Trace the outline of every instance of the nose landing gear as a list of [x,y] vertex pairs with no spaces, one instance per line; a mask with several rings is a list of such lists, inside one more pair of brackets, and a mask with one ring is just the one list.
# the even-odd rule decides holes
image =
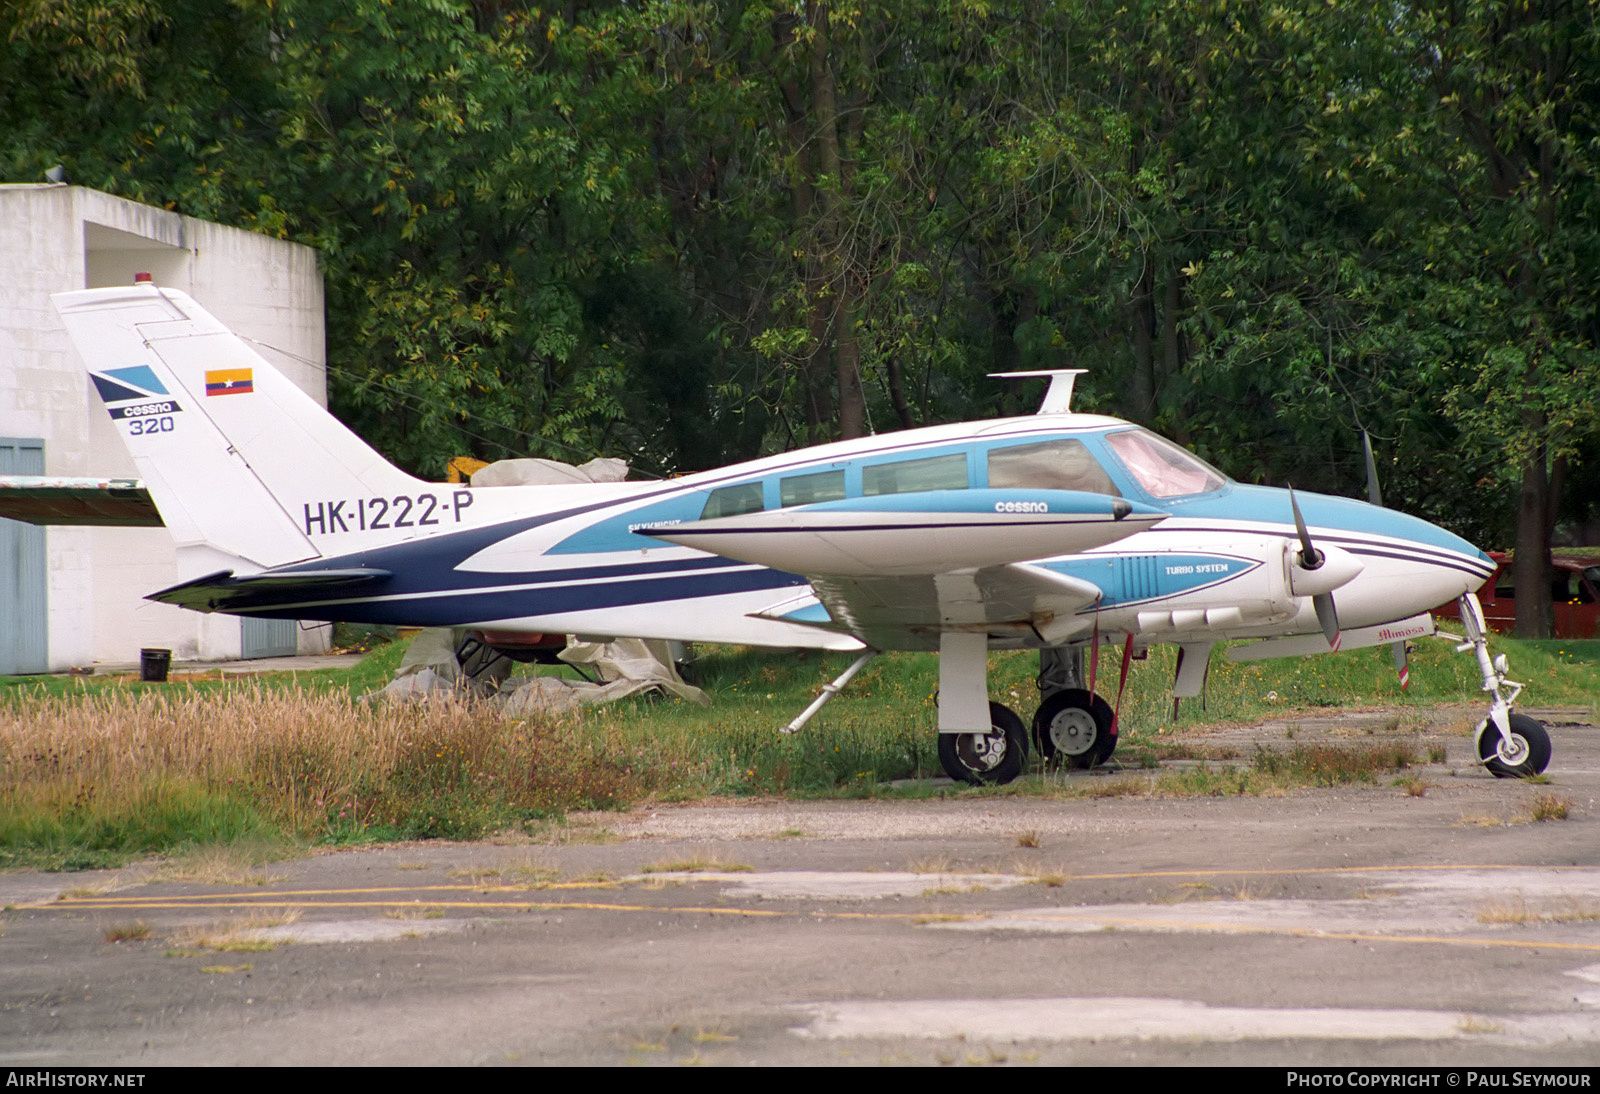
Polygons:
[[1491,659],[1487,649],[1486,624],[1476,594],[1468,592],[1457,602],[1467,638],[1456,646],[1459,652],[1474,651],[1483,679],[1483,690],[1490,695],[1489,716],[1478,723],[1475,742],[1477,754],[1488,770],[1497,777],[1527,777],[1542,773],[1550,761],[1552,750],[1548,733],[1542,724],[1527,715],[1512,712],[1512,705],[1524,685],[1508,679],[1505,655]]

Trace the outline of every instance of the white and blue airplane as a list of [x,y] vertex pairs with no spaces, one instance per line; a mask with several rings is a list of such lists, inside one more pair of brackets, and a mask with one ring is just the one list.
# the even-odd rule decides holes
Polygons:
[[[879,650],[939,651],[939,755],[950,776],[970,782],[1007,782],[1022,770],[1032,739],[1046,758],[1086,767],[1109,758],[1118,738],[1114,710],[1073,672],[1076,652],[1106,640],[1124,645],[1124,660],[1157,642],[1180,647],[1174,697],[1199,695],[1213,645],[1230,640],[1235,660],[1404,642],[1436,632],[1428,610],[1456,599],[1491,702],[1476,739],[1478,755],[1495,775],[1533,775],[1549,763],[1550,740],[1540,723],[1511,709],[1521,685],[1507,679],[1504,658],[1489,658],[1476,591],[1495,564],[1471,544],[1431,524],[1369,503],[1236,483],[1185,450],[1127,421],[1069,411],[1074,369],[1054,373],[1041,411],[1029,417],[937,426],[814,447],[667,481],[469,488],[421,481],[393,467],[185,294],[146,284],[59,294],[53,300],[177,547],[183,582],[148,598],[193,609],[259,617],[474,628],[491,647],[512,648],[567,634],[860,651],[861,656],[785,729],[796,730]],[[1017,714],[987,697],[988,650],[1039,649],[1041,700],[1029,732]]]

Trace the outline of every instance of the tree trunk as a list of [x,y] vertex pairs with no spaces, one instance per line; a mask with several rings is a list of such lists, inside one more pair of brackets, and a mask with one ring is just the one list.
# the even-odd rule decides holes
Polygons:
[[1516,610],[1515,633],[1518,638],[1548,638],[1552,628],[1550,576],[1550,508],[1549,483],[1543,447],[1538,445],[1523,465],[1519,495],[1515,553],[1513,565]]
[[1130,393],[1129,417],[1136,421],[1147,423],[1154,417],[1156,388],[1156,369],[1154,351],[1155,314],[1153,258],[1146,253],[1140,276],[1133,289],[1128,307],[1134,355],[1134,372]]

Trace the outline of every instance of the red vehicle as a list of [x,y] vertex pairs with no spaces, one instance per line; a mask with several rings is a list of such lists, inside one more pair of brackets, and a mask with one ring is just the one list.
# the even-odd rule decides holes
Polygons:
[[[1600,557],[1584,554],[1552,552],[1551,594],[1553,613],[1553,637],[1584,639],[1600,638]],[[1509,552],[1490,552],[1490,557],[1500,566],[1496,573],[1478,592],[1487,623],[1496,633],[1511,634],[1515,625],[1515,598],[1514,575]],[[1452,604],[1436,609],[1435,614],[1442,617],[1458,617],[1456,605]]]

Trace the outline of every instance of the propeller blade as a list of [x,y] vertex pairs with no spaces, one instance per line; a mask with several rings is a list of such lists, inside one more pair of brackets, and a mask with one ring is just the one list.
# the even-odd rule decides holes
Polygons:
[[1315,549],[1311,541],[1308,530],[1295,498],[1292,486],[1287,489],[1301,548],[1300,563],[1306,570],[1314,570],[1322,564],[1323,555]]
[[1394,661],[1402,690],[1407,690],[1409,685],[1408,650],[1406,641],[1398,641],[1391,644]]
[[1313,597],[1313,604],[1319,622],[1330,647],[1336,652],[1339,648],[1339,633],[1340,629],[1336,610],[1331,593],[1322,593]]
[[[1288,491],[1298,536],[1301,542],[1300,565],[1307,571],[1317,570],[1323,563],[1326,557],[1313,546],[1306,524],[1290,487]],[[1336,651],[1339,647],[1339,624],[1332,594],[1324,592],[1313,596],[1313,604],[1319,622],[1330,647]]]
[[1372,445],[1369,434],[1364,428],[1362,431],[1368,490],[1368,501],[1375,506],[1382,506],[1381,492],[1379,486]]

